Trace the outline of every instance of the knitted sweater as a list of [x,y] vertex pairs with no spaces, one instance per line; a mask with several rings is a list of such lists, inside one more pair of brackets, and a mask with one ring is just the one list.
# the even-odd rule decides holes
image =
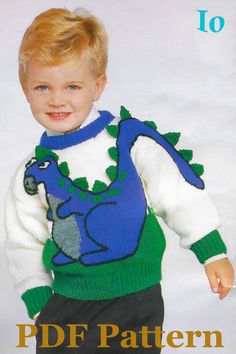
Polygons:
[[164,136],[150,126],[135,118],[122,119],[113,117],[108,111],[98,112],[94,109],[77,131],[51,137],[49,132],[44,132],[38,146],[24,161],[13,176],[8,192],[5,213],[5,222],[7,234],[6,249],[10,272],[15,281],[16,288],[26,305],[31,318],[42,309],[54,291],[59,294],[76,299],[95,300],[113,298],[141,290],[161,281],[161,263],[165,245],[165,237],[156,217],[160,216],[179,236],[181,246],[193,250],[201,263],[217,255],[226,253],[226,248],[217,230],[219,220],[216,209],[204,187],[204,182]]

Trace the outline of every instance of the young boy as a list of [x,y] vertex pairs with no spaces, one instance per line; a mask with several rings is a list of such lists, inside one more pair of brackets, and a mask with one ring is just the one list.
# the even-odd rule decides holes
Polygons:
[[[92,103],[100,98],[106,84],[107,38],[103,25],[93,16],[84,10],[72,12],[64,9],[51,9],[39,15],[27,30],[23,38],[19,54],[19,73],[21,85],[35,118],[45,129],[39,144],[16,171],[9,188],[5,212],[7,236],[6,247],[10,273],[15,279],[16,288],[26,305],[29,316],[35,320],[38,328],[37,341],[37,353],[63,352],[78,353],[78,348],[72,348],[69,336],[69,324],[88,324],[84,340],[77,338],[80,353],[114,352],[138,352],[161,353],[152,338],[146,347],[139,336],[135,345],[113,333],[109,333],[109,343],[103,348],[99,324],[116,324],[121,332],[127,330],[137,333],[146,325],[151,331],[155,326],[162,326],[164,310],[160,284],[161,276],[161,262],[165,246],[164,236],[155,215],[162,217],[169,226],[179,234],[182,246],[191,249],[205,268],[213,292],[219,293],[222,300],[234,282],[233,270],[226,256],[226,248],[217,229],[219,222],[216,210],[204,187],[204,183],[180,152],[176,150],[166,137],[157,132],[153,123],[133,119],[123,107],[120,119],[105,111],[97,111]],[[66,338],[59,348],[53,346],[57,340],[54,327],[49,330],[49,343],[53,348],[43,348],[40,324],[58,324],[64,329]]]

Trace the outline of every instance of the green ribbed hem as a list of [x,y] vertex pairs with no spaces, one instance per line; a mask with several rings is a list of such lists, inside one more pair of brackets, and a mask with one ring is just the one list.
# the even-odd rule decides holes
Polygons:
[[24,301],[27,308],[28,314],[30,318],[33,318],[35,314],[41,311],[51,297],[53,293],[52,288],[48,286],[39,286],[41,287],[32,288],[26,291],[21,297],[23,301]]
[[138,272],[128,270],[122,274],[120,273],[116,274],[112,277],[105,277],[98,279],[93,278],[91,279],[82,278],[76,275],[69,274],[65,274],[58,272],[54,272],[53,289],[55,293],[68,297],[81,300],[106,300],[137,292],[145,289],[160,282],[161,276],[160,266],[157,265],[155,270],[148,267],[141,266],[141,264]]
[[226,246],[221,237],[218,231],[219,230],[214,230],[208,234],[198,241],[191,246],[190,248],[195,254],[201,264],[204,264],[206,261],[208,259],[219,254],[226,253],[227,251]]

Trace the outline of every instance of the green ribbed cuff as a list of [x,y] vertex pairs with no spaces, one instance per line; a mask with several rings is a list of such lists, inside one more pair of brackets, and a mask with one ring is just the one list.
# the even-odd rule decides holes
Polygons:
[[27,308],[28,314],[30,318],[33,318],[35,314],[41,311],[51,297],[53,293],[52,288],[48,286],[39,286],[41,287],[32,288],[26,291],[21,297],[23,301],[24,301]]
[[212,257],[222,253],[226,253],[227,251],[226,246],[221,237],[218,231],[219,230],[214,230],[195,243],[191,245],[190,249],[194,252],[200,263],[204,264],[206,260]]

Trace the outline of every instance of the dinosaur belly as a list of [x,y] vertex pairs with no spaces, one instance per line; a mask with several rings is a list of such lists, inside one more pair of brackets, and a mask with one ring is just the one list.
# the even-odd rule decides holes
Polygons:
[[57,213],[57,209],[59,205],[61,205],[63,201],[50,195],[48,195],[49,204],[50,206],[53,224],[52,231],[52,237],[57,245],[61,250],[63,252],[68,256],[74,259],[78,259],[80,256],[81,240],[81,236],[79,228],[74,215],[71,215],[63,219],[58,217]]

